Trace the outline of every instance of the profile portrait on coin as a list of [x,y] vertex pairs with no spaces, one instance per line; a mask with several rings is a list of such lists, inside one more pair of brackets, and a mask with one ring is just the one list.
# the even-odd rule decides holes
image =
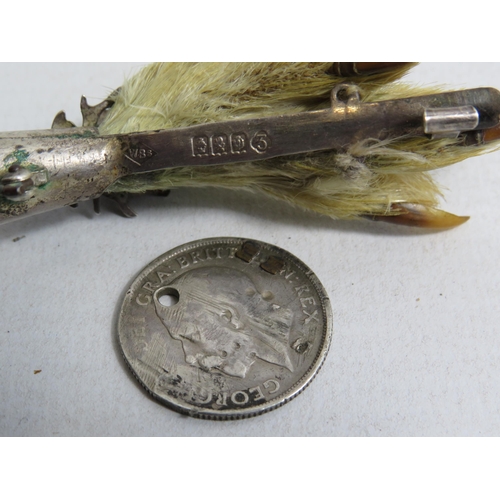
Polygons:
[[[206,370],[218,370],[227,375],[243,378],[257,359],[283,367],[293,372],[294,368],[291,361],[289,340],[293,314],[289,308],[275,303],[274,294],[268,290],[259,291],[248,275],[235,269],[217,267],[190,270],[167,285],[157,290],[154,295],[156,313],[172,338],[181,341],[186,363]],[[165,295],[176,295],[179,301],[173,305],[165,305],[160,302]]]

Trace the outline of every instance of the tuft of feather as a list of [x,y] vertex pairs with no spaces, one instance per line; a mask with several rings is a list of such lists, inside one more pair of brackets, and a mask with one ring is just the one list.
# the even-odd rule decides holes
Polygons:
[[[231,165],[203,167],[184,167],[128,176],[112,185],[108,191],[136,193],[185,187],[204,187],[211,186],[254,190],[336,219],[369,218],[419,226],[441,228],[459,225],[465,220],[437,209],[441,191],[427,172],[493,150],[498,144],[498,140],[483,146],[466,146],[458,139],[403,138],[390,141],[367,140],[353,145],[345,152],[320,152]],[[331,74],[331,63],[156,63],[147,66],[124,84],[114,98],[115,102],[100,128],[101,134],[115,134],[184,127],[209,122],[290,114],[329,107],[331,89],[347,79]],[[349,77],[360,88],[363,101],[369,102],[437,93],[440,89],[416,87],[397,82],[414,64],[390,67],[387,72]]]

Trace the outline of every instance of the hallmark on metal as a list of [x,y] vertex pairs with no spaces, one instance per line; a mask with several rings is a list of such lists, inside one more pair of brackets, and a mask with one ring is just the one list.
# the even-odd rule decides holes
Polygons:
[[131,160],[136,163],[141,164],[148,160],[157,154],[154,150],[140,143],[131,145],[128,149],[126,156]]
[[229,155],[241,155],[247,153],[251,149],[259,153],[264,153],[271,146],[271,140],[267,131],[259,131],[254,134],[250,141],[246,132],[239,132],[228,134],[222,133],[218,133],[211,135],[199,135],[191,138],[192,157],[213,157]]

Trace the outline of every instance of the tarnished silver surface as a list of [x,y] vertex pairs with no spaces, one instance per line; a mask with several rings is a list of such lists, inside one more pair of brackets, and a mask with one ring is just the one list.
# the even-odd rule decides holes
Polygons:
[[[416,97],[375,102],[361,102],[357,86],[350,84],[340,84],[332,90],[330,108],[288,115],[210,123],[185,128],[132,134],[127,137],[130,143],[126,157],[130,170],[136,173],[181,166],[202,166],[255,161],[288,155],[327,150],[344,151],[357,142],[369,139],[385,140],[403,137],[424,136],[424,112],[428,109],[453,108],[465,106],[474,107],[479,117],[477,129],[491,128],[498,125],[500,112],[500,91],[490,88],[481,88]],[[459,130],[463,123],[463,116],[458,116],[454,130]],[[470,122],[466,123],[466,131],[470,130]]]
[[125,171],[122,165],[122,143],[115,137],[100,137],[96,128],[65,128],[28,132],[13,132],[0,134],[0,223],[11,219],[39,213],[69,205],[101,195],[110,184],[123,175]]
[[330,302],[324,289],[314,273],[295,257],[283,249],[261,242],[236,238],[218,238],[195,241],[174,249],[158,258],[141,271],[126,293],[119,317],[118,336],[125,360],[143,387],[155,398],[176,411],[196,417],[216,419],[234,419],[255,416],[283,405],[301,392],[314,377],[321,366],[329,349],[332,332]]
[[[73,128],[63,113],[56,116],[54,126],[63,128],[36,132],[14,132],[0,135],[0,222],[65,206],[100,196],[118,179],[127,175],[178,167],[201,167],[242,162],[248,163],[288,155],[329,150],[345,151],[355,143],[368,139],[382,140],[425,135],[429,129],[434,136],[445,129],[446,136],[452,131],[454,135],[491,128],[498,125],[500,112],[500,91],[490,88],[481,88],[401,99],[367,103],[362,101],[356,85],[342,84],[332,90],[330,107],[324,109],[288,115],[235,120],[197,125],[184,128],[101,137],[96,126],[112,104],[113,97],[91,108],[82,97],[82,109],[84,125],[93,125],[89,128]],[[13,179],[11,169],[22,168]]]
[[464,131],[474,130],[477,126],[479,122],[479,114],[475,107],[471,106],[460,106],[451,108],[426,109],[424,112],[424,130],[426,134],[431,134],[433,138],[452,137],[458,137],[459,134]]

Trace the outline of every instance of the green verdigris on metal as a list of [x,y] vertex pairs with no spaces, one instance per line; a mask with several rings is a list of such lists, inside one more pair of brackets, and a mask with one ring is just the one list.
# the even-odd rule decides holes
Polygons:
[[[100,118],[110,106],[110,99],[92,108],[82,99],[83,127],[77,128],[67,121],[63,112],[56,116],[51,131],[0,133],[0,163],[4,165],[0,177],[0,222],[21,215],[29,215],[97,198],[108,191],[119,192],[116,181],[123,177],[158,171],[187,169],[189,179],[193,178],[193,169],[213,175],[234,179],[233,170],[240,163],[244,169],[257,170],[265,179],[274,168],[263,160],[274,160],[290,169],[290,164],[278,158],[324,152],[345,155],[354,148],[368,152],[368,142],[386,143],[397,139],[456,140],[461,136],[460,147],[477,146],[489,141],[484,131],[499,126],[500,93],[497,89],[483,88],[375,102],[363,102],[358,86],[345,83],[332,88],[329,107],[292,114],[238,119],[212,123],[201,123],[187,127],[100,136],[97,128]],[[392,215],[405,216],[414,226],[414,201],[383,202],[381,217],[386,217],[387,206],[392,206]],[[427,216],[430,208],[416,214]],[[225,166],[230,170],[226,172],[217,168]],[[354,166],[364,168],[356,159]],[[368,210],[375,217],[378,212]],[[243,187],[239,178],[236,185]],[[370,191],[376,187],[370,182]]]
[[16,217],[35,214],[68,205],[98,196],[123,173],[122,169],[123,145],[118,139],[99,137],[96,128],[70,128],[66,132],[60,129],[26,132],[11,132],[0,135],[0,222]]
[[18,162],[20,163],[27,162],[29,155],[29,153],[25,150],[15,150],[9,155],[4,158],[4,165],[9,167],[11,163]]
[[[98,135],[97,129],[81,129],[73,128],[75,129],[69,129],[74,131],[72,133],[62,134],[58,134],[56,137],[60,139],[75,139],[88,138],[97,137]],[[77,131],[81,130],[81,132]]]

